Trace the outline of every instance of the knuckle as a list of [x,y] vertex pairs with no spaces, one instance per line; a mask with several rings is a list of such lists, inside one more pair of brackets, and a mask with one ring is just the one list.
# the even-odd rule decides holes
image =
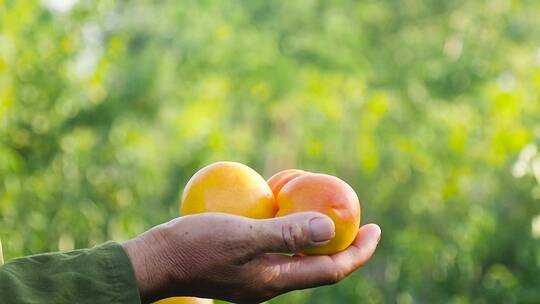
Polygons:
[[329,279],[328,284],[329,285],[337,283],[342,280],[345,276],[345,274],[341,271],[333,271]]
[[290,252],[297,252],[301,249],[303,241],[302,230],[298,224],[294,223],[287,223],[282,226],[282,239],[286,248]]
[[341,271],[336,270],[332,270],[328,272],[321,278],[321,279],[319,283],[321,285],[332,285],[337,283],[344,279],[346,275]]

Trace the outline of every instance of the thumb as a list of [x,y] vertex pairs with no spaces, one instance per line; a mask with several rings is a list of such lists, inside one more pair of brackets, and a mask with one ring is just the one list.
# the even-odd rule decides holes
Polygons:
[[286,216],[262,220],[256,220],[255,229],[251,230],[258,235],[253,238],[255,243],[251,248],[258,253],[295,253],[313,247],[325,244],[335,236],[335,227],[333,221],[327,216],[321,213],[315,212],[301,212]]

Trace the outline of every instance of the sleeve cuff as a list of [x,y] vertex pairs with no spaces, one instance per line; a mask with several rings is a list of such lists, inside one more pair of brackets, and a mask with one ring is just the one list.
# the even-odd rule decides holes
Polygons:
[[129,257],[122,246],[115,242],[110,241],[100,245],[95,248],[103,257],[104,265],[108,271],[112,290],[111,294],[112,298],[110,303],[116,303],[120,304],[129,303],[141,303],[137,286],[135,273]]

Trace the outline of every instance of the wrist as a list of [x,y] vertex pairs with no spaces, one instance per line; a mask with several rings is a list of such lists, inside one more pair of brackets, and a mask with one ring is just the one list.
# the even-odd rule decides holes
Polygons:
[[143,303],[154,301],[164,297],[169,285],[169,276],[168,271],[170,268],[166,263],[168,262],[167,253],[166,242],[159,232],[160,228],[155,228],[133,239],[129,240],[122,244],[133,266],[141,299]]

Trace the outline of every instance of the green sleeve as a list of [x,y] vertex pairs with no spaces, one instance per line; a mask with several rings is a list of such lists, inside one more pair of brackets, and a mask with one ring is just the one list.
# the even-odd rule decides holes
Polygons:
[[36,303],[44,304],[53,303],[57,304],[66,303],[112,303],[116,304],[133,303],[140,303],[135,274],[128,256],[120,244],[112,242],[108,242],[92,248],[59,253],[48,253],[15,259],[0,267],[0,303],[6,304],[11,303]]

